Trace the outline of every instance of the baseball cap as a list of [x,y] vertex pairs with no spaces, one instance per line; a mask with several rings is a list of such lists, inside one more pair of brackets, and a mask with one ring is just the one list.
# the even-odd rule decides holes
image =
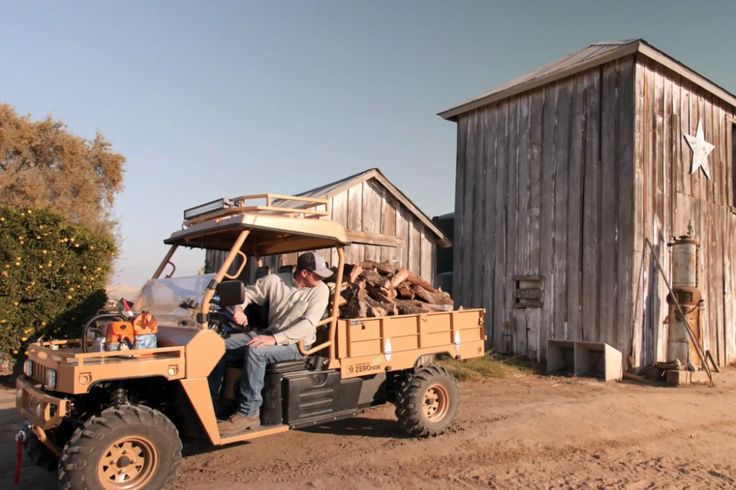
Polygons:
[[333,271],[328,268],[325,260],[312,252],[308,252],[298,256],[296,270],[307,270],[313,272],[324,279],[333,275]]

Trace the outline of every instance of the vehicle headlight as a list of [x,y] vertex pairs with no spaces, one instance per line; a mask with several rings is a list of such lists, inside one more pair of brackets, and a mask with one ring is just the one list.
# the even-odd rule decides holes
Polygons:
[[50,367],[47,371],[46,376],[46,382],[45,384],[47,388],[52,389],[52,390],[56,388],[57,373],[55,369],[51,368]]
[[34,362],[30,360],[26,360],[23,365],[23,371],[24,375],[28,377],[32,377],[33,363]]

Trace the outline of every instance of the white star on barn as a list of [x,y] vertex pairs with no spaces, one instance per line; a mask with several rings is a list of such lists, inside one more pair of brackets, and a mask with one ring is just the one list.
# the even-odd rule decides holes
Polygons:
[[708,155],[714,150],[714,145],[704,140],[704,132],[702,126],[702,120],[699,119],[695,136],[685,134],[684,137],[691,148],[693,152],[690,174],[692,174],[696,172],[698,168],[702,168],[703,172],[710,181],[710,171],[708,163]]

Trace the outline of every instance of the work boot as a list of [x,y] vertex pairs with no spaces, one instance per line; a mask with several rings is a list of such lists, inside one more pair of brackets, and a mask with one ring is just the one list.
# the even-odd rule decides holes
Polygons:
[[233,399],[224,398],[219,400],[216,404],[215,409],[216,416],[219,421],[226,421],[236,411],[237,407],[237,402]]
[[218,429],[222,437],[231,436],[244,432],[258,428],[260,425],[260,418],[258,413],[252,416],[247,416],[239,412],[236,412],[227,420],[218,423]]

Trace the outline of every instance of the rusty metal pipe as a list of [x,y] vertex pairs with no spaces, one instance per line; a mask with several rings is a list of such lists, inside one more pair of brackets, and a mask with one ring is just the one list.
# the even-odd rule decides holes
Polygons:
[[674,302],[679,314],[679,318],[674,319],[677,321],[681,321],[686,330],[691,341],[695,347],[696,352],[709,378],[709,386],[713,387],[714,385],[711,371],[708,365],[701,347],[698,342],[687,321],[686,316],[676,296],[673,291],[667,278],[660,264],[653,247],[648,238],[645,238],[645,242],[650,249],[652,256]]

